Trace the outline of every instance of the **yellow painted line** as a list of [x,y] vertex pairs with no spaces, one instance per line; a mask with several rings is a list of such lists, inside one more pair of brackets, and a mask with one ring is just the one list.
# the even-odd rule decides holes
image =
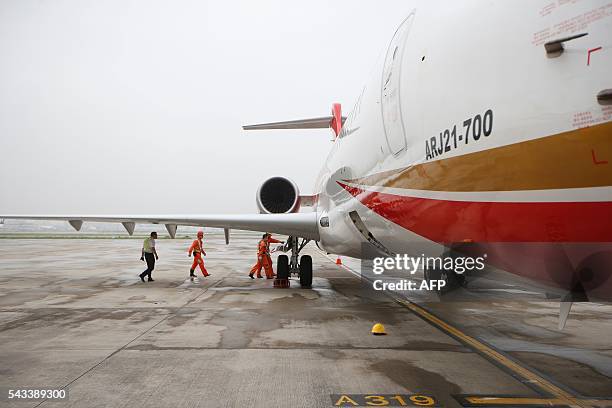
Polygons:
[[583,401],[594,407],[612,407],[612,399],[585,399]]
[[[467,396],[464,400],[472,404],[491,405],[567,405],[568,401],[562,399],[548,398],[511,397],[499,397]],[[612,406],[612,400],[580,399],[577,400],[589,406],[604,407]]]
[[395,300],[426,320],[446,332],[451,334],[466,344],[472,347],[496,362],[501,365],[552,395],[555,400],[560,400],[562,404],[579,407],[589,407],[590,405],[576,398],[569,393],[512,360],[488,346],[445,322],[413,303],[400,299],[395,298]]
[[465,397],[465,400],[472,404],[495,405],[565,405],[566,401],[561,399],[541,398],[508,397]]

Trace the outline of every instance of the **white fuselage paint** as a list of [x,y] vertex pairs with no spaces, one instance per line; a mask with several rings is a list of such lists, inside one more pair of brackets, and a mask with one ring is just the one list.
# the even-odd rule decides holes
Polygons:
[[[586,0],[565,3],[546,0],[498,1],[471,0],[458,2],[424,2],[416,7],[396,34],[384,56],[347,119],[340,137],[336,139],[318,179],[315,191],[320,194],[316,209],[319,217],[329,217],[329,228],[320,227],[320,246],[328,252],[359,257],[363,238],[349,218],[348,213],[356,210],[373,235],[388,248],[398,252],[423,238],[372,212],[338,185],[335,180],[350,179],[427,162],[426,153],[425,141],[465,119],[492,109],[495,116],[494,134],[443,154],[447,158],[530,140],[576,129],[575,115],[580,112],[591,112],[596,124],[608,121],[596,99],[597,93],[612,86],[612,1]],[[468,192],[405,191],[396,193],[428,198],[514,201],[534,200],[545,201],[612,201],[611,186],[597,188],[536,191]],[[547,58],[544,46],[545,42],[588,31],[587,36],[565,43],[566,51],[558,58]],[[587,50],[602,46],[587,66]],[[396,45],[398,49],[395,61],[389,62],[389,57]]]

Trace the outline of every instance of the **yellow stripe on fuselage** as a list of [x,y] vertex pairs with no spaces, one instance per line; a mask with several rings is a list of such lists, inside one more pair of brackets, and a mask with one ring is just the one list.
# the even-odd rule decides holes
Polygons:
[[599,125],[574,130],[550,136],[417,165],[397,170],[388,171],[350,181],[363,185],[422,190],[459,192],[514,191],[561,189],[612,186],[612,121]]

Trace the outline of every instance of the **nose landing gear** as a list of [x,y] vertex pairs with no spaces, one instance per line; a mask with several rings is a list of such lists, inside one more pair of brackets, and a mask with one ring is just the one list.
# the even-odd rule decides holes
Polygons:
[[300,242],[298,237],[289,237],[286,244],[285,243],[284,251],[291,250],[291,254],[290,258],[286,255],[279,255],[277,261],[277,280],[288,280],[292,274],[296,274],[299,276],[300,284],[303,288],[310,288],[312,284],[312,258],[308,255],[304,255],[299,258],[299,253],[310,240],[302,239]]

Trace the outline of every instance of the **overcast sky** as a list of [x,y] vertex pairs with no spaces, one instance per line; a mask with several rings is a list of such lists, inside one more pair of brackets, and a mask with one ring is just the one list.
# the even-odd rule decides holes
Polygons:
[[256,211],[254,196],[259,184],[273,174],[292,178],[304,193],[311,193],[314,181],[332,143],[330,130],[243,132],[242,124],[328,115],[332,102],[341,102],[347,114],[400,21],[411,11],[411,0],[364,1],[347,0],[323,1],[254,1],[0,0],[0,213],[101,214],[235,213]]

